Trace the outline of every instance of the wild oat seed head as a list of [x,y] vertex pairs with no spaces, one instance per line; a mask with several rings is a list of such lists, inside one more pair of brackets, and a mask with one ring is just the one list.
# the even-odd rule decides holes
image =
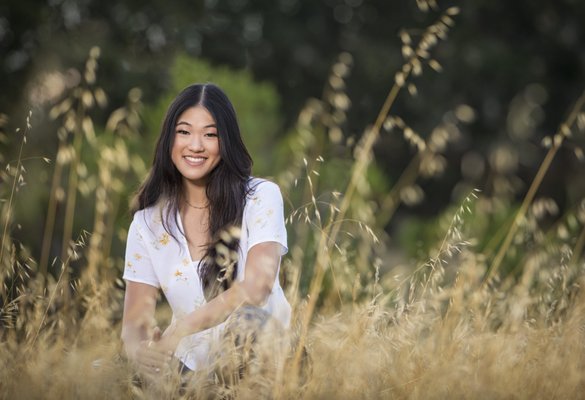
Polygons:
[[402,56],[406,59],[407,59],[413,56],[414,52],[414,51],[411,46],[404,45],[401,49]]
[[339,61],[345,64],[349,67],[351,67],[353,64],[354,60],[352,54],[348,52],[341,52],[338,57]]
[[333,126],[328,132],[329,139],[332,143],[336,144],[340,144],[342,142],[343,138],[343,133],[341,129],[337,126]]
[[572,134],[571,130],[569,126],[565,124],[562,124],[560,128],[560,132],[563,136],[567,137],[571,137],[572,135]]
[[351,106],[351,102],[348,96],[344,93],[337,93],[333,98],[333,105],[338,108],[342,110],[347,110]]
[[347,65],[348,64],[341,63],[337,63],[333,65],[332,70],[333,74],[338,77],[341,78],[345,78],[349,73],[349,69]]
[[395,126],[394,122],[393,117],[389,116],[391,117],[386,118],[386,119],[383,124],[383,128],[387,131],[391,131],[394,127]]
[[545,197],[541,198],[535,199],[532,205],[532,212],[535,217],[540,220],[541,219],[548,215],[553,216],[557,215],[559,211],[559,208],[556,202],[551,198],[546,198]]
[[403,202],[408,206],[414,206],[420,203],[424,198],[424,192],[420,186],[415,184],[404,188],[400,191],[400,197]]
[[422,66],[421,62],[417,59],[413,59],[411,63],[412,67],[412,72],[414,76],[420,76],[422,73]]
[[86,69],[84,76],[85,81],[89,84],[93,84],[94,83],[96,79],[96,75],[94,70],[92,69]]
[[419,10],[426,12],[430,9],[436,10],[438,7],[436,0],[416,0]]
[[404,45],[409,45],[412,43],[412,39],[408,32],[403,29],[401,31],[400,29],[399,35],[401,40]]
[[456,108],[454,112],[457,119],[462,122],[467,123],[471,123],[475,121],[476,115],[475,111],[473,108],[466,104],[461,104],[456,107]]
[[409,94],[413,95],[411,96],[416,96],[418,92],[417,89],[417,88],[413,83],[409,83],[407,87]]
[[441,175],[445,171],[447,164],[447,160],[443,156],[436,154],[431,153],[427,153],[427,155],[421,159],[420,172],[422,176],[427,178],[434,177]]
[[401,72],[397,72],[395,75],[395,84],[400,87],[404,86],[405,82],[405,77],[403,73]]
[[443,15],[445,16],[441,17],[441,22],[442,22],[446,25],[450,27],[453,27],[455,24],[454,20],[449,16],[447,15]]
[[328,80],[329,84],[332,88],[336,90],[340,90],[345,89],[345,81],[340,77],[335,75],[331,75]]
[[100,108],[105,108],[107,105],[107,96],[103,89],[99,87],[97,87],[96,89],[95,87],[93,94],[97,103],[98,104]]
[[91,58],[96,59],[100,57],[101,52],[101,48],[99,46],[95,46],[90,49],[90,53],[89,54]]
[[440,72],[442,71],[442,67],[436,60],[432,59],[428,61],[428,63],[431,68],[438,72]]
[[82,93],[82,102],[85,107],[88,108],[88,109],[93,107],[94,103],[94,98],[90,90],[84,90]]

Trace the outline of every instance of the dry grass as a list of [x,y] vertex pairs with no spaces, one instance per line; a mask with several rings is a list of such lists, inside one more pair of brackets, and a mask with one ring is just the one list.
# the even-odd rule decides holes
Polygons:
[[[277,179],[294,207],[287,221],[292,240],[285,266],[288,276],[287,295],[293,305],[295,317],[288,350],[274,358],[261,352],[272,347],[272,339],[258,345],[255,368],[226,386],[218,374],[201,372],[182,380],[178,373],[165,373],[157,385],[140,384],[132,369],[120,355],[119,333],[123,290],[119,286],[119,254],[112,254],[114,217],[123,203],[123,179],[144,175],[144,163],[132,155],[127,144],[138,138],[140,91],[132,90],[127,105],[114,112],[97,139],[87,110],[106,98],[94,84],[98,53],[93,49],[82,84],[51,113],[63,121],[45,230],[45,242],[39,265],[11,235],[13,210],[26,175],[20,156],[2,171],[2,214],[0,313],[0,399],[99,398],[391,398],[581,398],[585,392],[585,278],[582,254],[585,228],[585,202],[561,217],[553,227],[544,232],[537,223],[542,213],[555,208],[548,203],[534,200],[532,188],[509,228],[504,226],[502,237],[480,252],[475,246],[483,232],[480,224],[500,204],[475,190],[446,216],[442,235],[424,261],[397,266],[387,263],[387,239],[380,228],[391,218],[398,203],[419,196],[415,183],[418,176],[441,174],[441,151],[458,133],[455,119],[447,119],[426,139],[397,116],[389,116],[391,106],[403,87],[415,95],[416,89],[407,82],[410,74],[418,74],[425,63],[436,70],[441,68],[429,55],[432,46],[445,37],[457,9],[451,9],[423,33],[419,46],[411,46],[412,38],[403,32],[405,62],[374,125],[368,128],[355,148],[351,172],[342,191],[329,192],[319,176],[330,161],[321,156],[329,146],[341,146],[340,127],[350,103],[343,90],[353,59],[343,53],[333,68],[322,100],[311,100],[299,116],[292,167]],[[383,129],[399,129],[416,150],[411,166],[378,206],[370,200],[371,187],[364,177],[373,159],[372,149]],[[551,143],[553,147],[533,185],[538,185],[557,149],[570,134],[581,134],[582,105],[580,100]],[[78,190],[95,205],[93,227],[70,243]],[[64,223],[63,254],[51,270],[47,251],[56,223]],[[79,154],[86,145],[98,154],[99,169],[88,172]],[[497,274],[506,254],[517,260],[512,275]],[[62,222],[54,216],[57,202],[67,211]],[[436,9],[435,1],[418,1],[421,7]],[[27,130],[19,138],[25,147]],[[79,177],[89,186],[79,188]]]

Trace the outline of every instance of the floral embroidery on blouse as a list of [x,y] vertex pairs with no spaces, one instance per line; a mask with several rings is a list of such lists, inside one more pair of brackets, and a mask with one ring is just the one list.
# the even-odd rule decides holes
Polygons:
[[186,276],[184,276],[183,272],[177,269],[173,274],[176,279],[177,283],[179,281],[187,281],[188,279],[188,277]]
[[160,245],[164,246],[168,245],[170,241],[170,237],[168,233],[164,231],[159,238],[155,238],[151,243],[153,248],[157,249],[155,250],[159,250],[161,249]]
[[169,234],[165,232],[165,234],[164,232],[158,242],[164,246],[166,246],[169,242],[170,241]]
[[262,228],[266,227],[267,223],[266,219],[262,218],[263,217],[259,217],[254,221],[254,225],[259,225],[260,228]]
[[133,263],[131,261],[127,261],[126,266],[126,268],[132,272],[134,274],[136,274],[136,269],[134,267]]

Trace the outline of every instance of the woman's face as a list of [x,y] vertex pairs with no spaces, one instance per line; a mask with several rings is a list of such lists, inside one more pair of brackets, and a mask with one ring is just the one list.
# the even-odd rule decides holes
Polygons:
[[203,106],[196,106],[187,109],[178,117],[175,129],[175,135],[171,153],[172,162],[182,175],[184,180],[199,185],[205,185],[208,176],[221,160],[219,146],[219,139],[215,121],[209,112]]

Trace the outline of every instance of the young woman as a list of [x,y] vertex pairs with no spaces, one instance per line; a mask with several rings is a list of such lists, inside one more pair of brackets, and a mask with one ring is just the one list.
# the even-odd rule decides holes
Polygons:
[[[150,173],[138,192],[133,219],[128,232],[124,278],[126,282],[122,335],[126,353],[145,373],[155,377],[174,355],[189,369],[194,370],[207,367],[212,362],[210,348],[213,341],[218,339],[228,317],[243,307],[255,306],[261,314],[269,315],[286,327],[290,320],[290,308],[278,281],[280,258],[287,250],[282,197],[276,184],[250,176],[252,160],[242,141],[234,109],[226,95],[214,84],[197,84],[188,87],[172,102],[165,117]],[[163,292],[173,311],[172,324],[161,334],[153,322],[159,288]]]

